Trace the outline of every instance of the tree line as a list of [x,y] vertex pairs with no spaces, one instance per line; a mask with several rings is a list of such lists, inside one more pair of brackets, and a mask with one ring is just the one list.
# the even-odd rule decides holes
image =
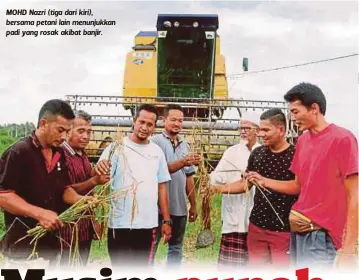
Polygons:
[[15,124],[8,124],[0,125],[0,156],[5,150],[5,149],[15,142],[18,139],[27,136],[32,133],[33,130],[35,130],[35,126],[34,124],[30,122],[25,122],[27,123]]

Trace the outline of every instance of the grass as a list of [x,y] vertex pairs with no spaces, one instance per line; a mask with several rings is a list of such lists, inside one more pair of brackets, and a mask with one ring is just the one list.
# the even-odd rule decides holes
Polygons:
[[[218,259],[219,248],[221,235],[221,220],[220,216],[221,210],[221,196],[217,196],[212,199],[211,216],[212,226],[212,230],[216,237],[216,241],[213,245],[206,248],[196,249],[195,247],[198,235],[201,230],[201,224],[200,213],[195,223],[187,223],[183,249],[184,259],[184,263],[189,263],[197,261],[204,261],[208,263],[216,263]],[[164,262],[166,258],[167,249],[166,245],[161,244],[157,253],[157,262]],[[198,197],[198,209],[200,209],[201,202]]]
[[[216,263],[218,259],[219,248],[221,235],[221,220],[220,216],[221,208],[221,196],[217,196],[212,199],[211,215],[212,229],[216,237],[216,242],[211,246],[206,248],[196,249],[195,247],[198,235],[201,230],[201,212],[195,223],[187,223],[183,249],[184,259],[185,264],[200,261],[204,261],[207,263]],[[93,241],[89,261],[91,263],[108,263],[109,261],[107,246],[107,238],[103,242]],[[159,246],[156,257],[156,261],[159,263],[165,263],[167,251],[167,246],[161,243]],[[0,211],[0,236],[4,235],[5,229],[2,211]],[[198,210],[201,210],[201,202],[198,196]],[[3,258],[0,253],[0,263],[3,262]]]

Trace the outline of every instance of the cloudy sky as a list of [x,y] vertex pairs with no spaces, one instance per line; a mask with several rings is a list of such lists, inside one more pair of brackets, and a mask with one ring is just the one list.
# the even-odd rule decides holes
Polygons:
[[[135,35],[141,30],[155,30],[157,13],[217,13],[219,18],[222,54],[226,57],[227,74],[241,73],[242,57],[248,57],[251,71],[296,64],[351,54],[358,52],[358,2],[307,2],[253,2],[152,2],[85,2],[10,2],[0,1],[0,123],[32,121],[36,122],[38,109],[49,98],[64,98],[65,94],[121,95],[125,58],[126,53],[131,50]],[[271,72],[245,75],[235,81],[229,79],[230,96],[236,98],[275,100],[281,100],[285,92],[294,85],[305,80],[319,85],[326,95],[328,104],[327,117],[330,122],[334,122],[349,129],[358,135],[358,56],[345,59]],[[27,20],[28,17],[10,17],[5,15],[5,10],[10,8],[61,9],[91,8],[95,19],[116,20],[116,26],[104,27],[102,36],[92,37],[21,37],[15,36],[5,38],[5,30],[16,30],[15,26],[5,26],[6,18],[14,20]],[[76,19],[87,19],[81,16]]]

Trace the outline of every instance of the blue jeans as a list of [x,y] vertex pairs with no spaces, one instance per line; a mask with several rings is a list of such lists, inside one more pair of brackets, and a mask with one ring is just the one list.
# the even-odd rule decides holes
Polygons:
[[[186,230],[187,216],[175,216],[171,215],[172,225],[171,230],[172,228],[172,234],[171,238],[168,243],[167,265],[172,267],[180,265],[182,260],[182,250],[185,231]],[[161,239],[161,226],[157,231],[156,241],[155,248],[155,254],[159,243]],[[163,219],[160,214],[159,219],[159,225]],[[154,260],[154,256],[152,259]]]
[[290,246],[290,251],[291,265],[297,268],[310,267],[315,268],[326,267],[326,268],[334,266],[336,255],[336,250],[332,241],[331,237],[326,232],[322,231],[313,231],[305,234],[291,233]]

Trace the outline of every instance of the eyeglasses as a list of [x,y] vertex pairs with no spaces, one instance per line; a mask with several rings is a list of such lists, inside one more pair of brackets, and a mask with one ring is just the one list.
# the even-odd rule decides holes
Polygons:
[[249,131],[255,129],[257,128],[255,127],[246,127],[242,126],[238,128],[240,129],[238,130],[243,131]]

